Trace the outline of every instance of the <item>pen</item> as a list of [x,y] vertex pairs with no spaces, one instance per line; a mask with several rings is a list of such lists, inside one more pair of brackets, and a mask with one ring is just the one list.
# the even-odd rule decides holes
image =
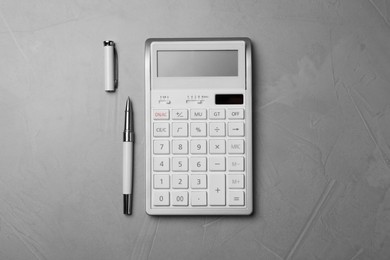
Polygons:
[[133,147],[134,137],[133,120],[133,116],[131,102],[129,96],[126,103],[125,116],[125,120],[123,138],[123,188],[124,210],[124,214],[128,215],[132,215],[132,190],[133,168]]

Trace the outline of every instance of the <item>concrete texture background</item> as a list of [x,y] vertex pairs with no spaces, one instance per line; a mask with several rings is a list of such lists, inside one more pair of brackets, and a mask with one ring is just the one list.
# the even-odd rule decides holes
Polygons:
[[[0,0],[0,259],[65,259],[320,259],[390,259],[390,0],[357,0],[177,1],[119,1],[88,1],[82,0],[56,1]],[[254,135],[255,213],[248,217],[152,217],[145,214],[144,131],[144,41],[150,37],[218,37],[223,36],[246,36],[252,38],[254,54]],[[133,216],[127,217],[122,214],[121,178],[123,111],[128,94],[134,102],[136,130],[135,201]],[[116,41],[119,55],[119,88],[115,94],[104,93],[103,81],[103,42],[106,38]]]

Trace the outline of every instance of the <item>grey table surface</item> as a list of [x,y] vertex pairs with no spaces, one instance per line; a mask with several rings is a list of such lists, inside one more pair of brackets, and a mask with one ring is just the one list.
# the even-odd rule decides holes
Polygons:
[[[79,0],[55,1],[1,0],[0,8],[0,259],[136,259],[390,259],[390,0],[211,1],[85,1]],[[254,180],[255,213],[248,217],[152,217],[145,214],[144,43],[149,37],[219,37],[244,36],[252,39],[254,68]],[[134,214],[129,217],[123,216],[121,187],[123,110],[128,95],[134,102],[136,130],[135,157]],[[108,39],[116,41],[119,58],[119,89],[111,94],[104,92],[102,41]]]

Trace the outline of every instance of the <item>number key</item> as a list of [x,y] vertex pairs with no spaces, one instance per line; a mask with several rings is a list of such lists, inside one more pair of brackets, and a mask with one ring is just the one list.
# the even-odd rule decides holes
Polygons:
[[191,147],[190,149],[192,154],[206,154],[206,140],[191,140]]
[[191,170],[194,171],[206,171],[206,157],[193,157],[190,159],[191,163]]
[[172,188],[177,189],[188,189],[188,175],[184,174],[173,174],[172,177]]
[[167,140],[156,140],[154,141],[153,150],[155,154],[169,154],[169,141]]
[[195,175],[191,175],[191,188],[194,189],[206,189],[207,187],[207,176],[204,174],[193,174]]
[[156,206],[168,206],[170,205],[169,196],[169,192],[167,191],[154,191],[153,194],[153,204]]
[[188,206],[188,192],[184,191],[175,191],[173,192],[172,193],[172,205],[175,206]]
[[161,171],[169,171],[170,167],[169,160],[169,158],[165,157],[154,157],[153,160],[153,170],[158,172]]
[[169,189],[170,185],[169,179],[169,175],[161,174],[155,174],[154,177],[154,188],[157,189]]
[[172,170],[175,171],[188,171],[188,158],[186,157],[173,157],[172,160]]
[[186,140],[173,140],[172,143],[172,150],[173,154],[188,154],[188,141]]

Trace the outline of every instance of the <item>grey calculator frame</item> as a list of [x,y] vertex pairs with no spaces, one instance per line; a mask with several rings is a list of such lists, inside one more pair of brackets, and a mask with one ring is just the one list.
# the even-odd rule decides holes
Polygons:
[[[146,212],[150,215],[250,215],[253,210],[253,169],[252,150],[252,63],[251,42],[249,38],[239,37],[233,38],[155,38],[147,39],[145,43],[145,120],[146,134],[145,138],[146,152],[145,162],[146,182]],[[246,157],[245,167],[246,171],[246,182],[245,207],[236,208],[232,207],[226,208],[183,208],[179,207],[161,208],[152,205],[152,143],[151,145],[152,137],[151,99],[152,83],[152,63],[151,58],[152,44],[162,42],[167,43],[171,42],[173,43],[182,42],[186,44],[190,42],[194,44],[198,43],[207,44],[207,42],[240,42],[245,44],[245,89],[244,93],[245,107],[245,135],[246,143],[245,147]]]

